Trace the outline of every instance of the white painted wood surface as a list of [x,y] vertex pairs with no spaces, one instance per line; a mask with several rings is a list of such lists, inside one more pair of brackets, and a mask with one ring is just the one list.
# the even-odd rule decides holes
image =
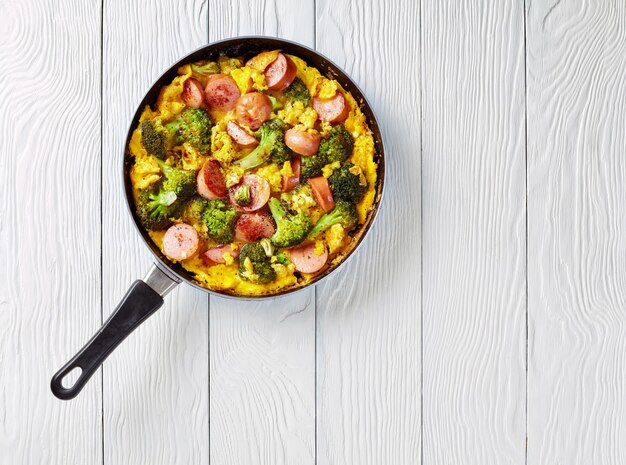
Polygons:
[[45,0],[26,2],[0,2],[0,190],[0,356],[0,465],[89,464],[102,462],[101,375],[97,373],[81,397],[70,403],[60,402],[51,395],[49,385],[51,376],[100,325],[100,144],[100,39],[98,34],[101,10],[97,0],[63,2],[58,4]]
[[528,222],[529,226],[528,263],[529,290],[528,463],[539,464],[571,463],[590,464],[626,464],[626,277],[626,106],[626,4],[622,1],[590,2],[574,1],[555,4],[532,2],[528,10]]
[[526,240],[525,209],[524,11],[522,2],[511,2],[471,0],[461,6],[446,2],[424,2],[422,11],[423,69],[422,240],[423,254],[423,451],[424,463],[468,464],[525,464],[525,358],[526,340],[525,317]]
[[[0,10],[0,260],[0,465],[63,464],[422,464],[626,464],[624,279],[626,204],[626,6],[621,0],[517,1],[471,0],[467,2],[343,0],[272,1],[174,0],[58,2],[2,0]],[[148,86],[173,60],[211,40],[242,34],[265,34],[293,39],[316,48],[342,66],[361,85],[377,113],[386,139],[388,187],[380,218],[359,253],[338,274],[318,287],[272,303],[235,303],[182,286],[168,296],[166,305],[119,348],[76,400],[65,402],[54,399],[48,389],[50,375],[101,325],[133,280],[142,277],[152,261],[126,214],[120,176],[121,151],[129,119]]]

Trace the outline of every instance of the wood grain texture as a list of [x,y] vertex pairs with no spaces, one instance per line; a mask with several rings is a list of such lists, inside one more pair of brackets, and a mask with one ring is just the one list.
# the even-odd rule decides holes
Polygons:
[[317,312],[317,401],[318,465],[385,464],[411,465],[420,463],[420,377],[421,371],[420,348],[421,315],[420,240],[420,86],[419,41],[420,29],[418,3],[408,0],[374,2],[317,0],[317,48],[345,69],[363,89],[378,117],[384,136],[387,172],[385,197],[376,223],[360,249],[334,276],[318,286],[316,302]]
[[50,378],[100,325],[100,202],[99,191],[100,113],[100,37],[99,32],[100,1],[70,1],[57,4],[47,1],[35,0],[27,2],[0,2],[0,198],[0,337],[0,465],[30,464],[55,465],[100,463],[102,459],[101,440],[101,390],[99,373],[74,402],[63,402],[53,397],[49,388]]
[[446,2],[424,2],[422,15],[423,61],[423,270],[423,379],[424,463],[453,464],[523,464],[525,460],[525,254],[525,174],[524,37],[523,2],[473,1],[461,4]]
[[[220,465],[259,464],[313,464],[315,460],[315,321],[314,290],[308,289],[290,296],[264,302],[242,302],[216,297],[210,298],[210,338],[211,406],[210,411],[211,463]],[[314,44],[314,24],[313,1],[295,2],[279,0],[265,2],[209,0],[209,36],[211,41],[238,35],[269,35],[294,40],[310,46]]]
[[[104,464],[190,464],[209,463],[208,433],[208,298],[204,293],[183,285],[167,296],[165,305],[134,334],[117,349],[104,366]],[[103,289],[105,317],[111,312],[132,281],[143,276],[151,263],[151,255],[136,233],[126,209],[121,173],[122,153],[128,124],[138,103],[154,80],[177,59],[206,42],[207,32],[207,6],[205,1],[147,1],[138,3],[110,0],[104,4],[103,158]]]
[[211,464],[314,464],[315,414],[315,392],[314,369],[315,364],[314,335],[315,316],[311,293],[303,291],[299,297],[286,297],[270,302],[259,303],[226,301],[218,297],[211,297]]
[[626,464],[626,374],[624,360],[626,349],[626,253],[626,202],[626,48],[626,4],[622,1],[591,2],[581,1],[561,2],[531,1],[527,14],[528,68],[528,156],[529,290],[528,464]]

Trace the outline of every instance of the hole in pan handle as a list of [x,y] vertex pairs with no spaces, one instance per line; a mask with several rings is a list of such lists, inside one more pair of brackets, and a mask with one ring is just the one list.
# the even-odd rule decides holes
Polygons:
[[[135,281],[112,314],[88,343],[64,366],[52,377],[51,386],[52,393],[58,398],[64,400],[72,399],[79,393],[90,378],[115,348],[143,322],[162,306],[164,296],[177,285],[180,281],[166,272],[159,265],[154,264],[144,279]],[[76,379],[70,386],[66,386],[69,378]],[[65,377],[71,373],[69,377],[63,383]]]

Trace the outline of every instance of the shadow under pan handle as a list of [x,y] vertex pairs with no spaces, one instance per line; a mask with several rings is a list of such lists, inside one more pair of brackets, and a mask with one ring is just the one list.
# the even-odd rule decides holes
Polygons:
[[[51,390],[58,399],[68,400],[73,398],[79,393],[90,378],[115,348],[144,321],[163,305],[163,297],[178,284],[179,280],[173,278],[155,264],[144,279],[135,281],[115,310],[95,335],[69,362],[54,375],[51,381]],[[78,368],[80,372],[79,376],[70,387],[64,387],[62,381],[69,373]]]

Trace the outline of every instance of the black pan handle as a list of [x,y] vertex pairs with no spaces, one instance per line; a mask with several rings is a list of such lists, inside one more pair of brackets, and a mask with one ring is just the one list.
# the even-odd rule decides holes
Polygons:
[[[82,389],[86,383],[116,347],[142,323],[163,305],[163,296],[178,284],[178,280],[172,278],[155,264],[144,281],[138,280],[133,283],[124,297],[115,310],[100,329],[84,347],[64,366],[51,379],[51,390],[56,397],[63,400],[73,399]],[[62,385],[63,378],[76,368],[81,369],[77,380],[69,388]]]

